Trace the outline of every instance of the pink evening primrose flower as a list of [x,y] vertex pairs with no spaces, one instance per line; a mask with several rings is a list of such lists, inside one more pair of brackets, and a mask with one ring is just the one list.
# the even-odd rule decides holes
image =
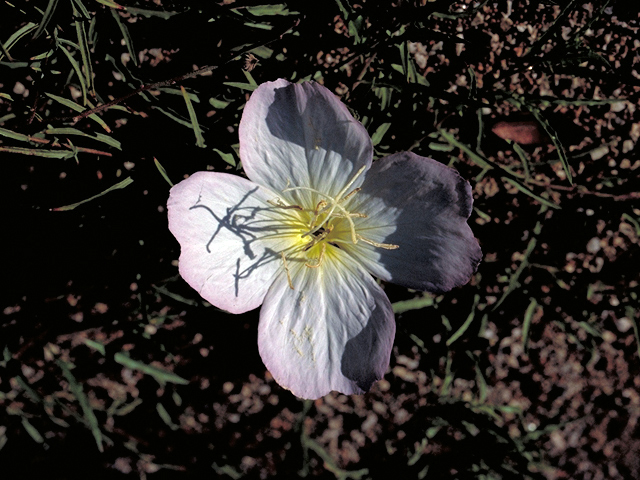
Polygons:
[[232,313],[244,313],[261,305],[257,346],[265,365],[278,383],[300,397],[314,400],[334,390],[347,394],[362,394],[383,376],[389,365],[395,330],[395,319],[389,299],[371,275],[412,289],[442,292],[466,283],[476,269],[482,254],[467,222],[472,206],[471,186],[456,171],[433,160],[407,152],[394,154],[372,163],[372,143],[364,127],[355,120],[341,101],[324,87],[312,81],[294,85],[282,79],[260,85],[245,106],[239,129],[241,160],[248,179],[225,173],[199,171],[172,188],[168,204],[169,228],[181,245],[179,268],[182,277],[211,304]]

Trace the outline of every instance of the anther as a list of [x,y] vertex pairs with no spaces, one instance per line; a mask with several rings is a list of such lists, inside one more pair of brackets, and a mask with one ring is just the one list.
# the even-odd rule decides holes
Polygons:
[[344,202],[360,191],[361,191],[361,188],[359,187],[350,192],[339,200],[340,203]]

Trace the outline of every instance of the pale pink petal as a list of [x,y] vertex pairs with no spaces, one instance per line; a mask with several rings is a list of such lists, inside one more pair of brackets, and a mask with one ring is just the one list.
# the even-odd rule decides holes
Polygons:
[[373,383],[382,378],[388,367],[395,333],[394,315],[388,298],[372,277],[340,250],[335,249],[320,268],[310,268],[300,263],[289,266],[294,289],[290,288],[286,274],[281,274],[268,292],[261,310],[258,341],[260,354],[266,366],[278,383],[301,398],[316,399],[334,390],[347,394],[360,394],[368,391]]
[[358,233],[378,243],[396,244],[400,247],[394,251],[368,245],[361,241],[355,246],[346,243],[343,248],[361,262],[370,272],[384,280],[414,289],[435,292],[443,292],[466,283],[476,270],[483,254],[467,222],[472,210],[472,198],[470,185],[454,170],[434,160],[403,151],[374,162],[350,210],[367,214],[367,218],[357,220]]
[[[288,187],[309,187],[331,196],[336,196],[361,167],[370,168],[372,156],[372,143],[364,127],[352,117],[345,105],[326,88],[314,82],[292,84],[282,79],[262,84],[253,93],[244,110],[239,128],[240,146],[240,155],[245,172],[252,181],[269,187],[275,191],[280,192]],[[282,196],[287,199],[305,199],[309,202],[317,201],[318,197],[306,191],[294,191]],[[357,187],[362,179],[358,179],[352,187]]]
[[179,268],[181,276],[208,301],[218,307],[233,313],[242,313],[260,306],[278,271],[282,269],[280,253],[286,243],[286,222],[282,219],[287,212],[269,205],[266,201],[274,198],[274,194],[268,190],[243,178],[228,174],[212,172],[198,172],[173,187],[168,202],[169,228],[181,245]]

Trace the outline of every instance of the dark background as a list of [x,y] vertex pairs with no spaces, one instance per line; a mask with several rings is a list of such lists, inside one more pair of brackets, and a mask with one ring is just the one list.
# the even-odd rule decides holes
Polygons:
[[[621,1],[498,2],[292,2],[255,7],[256,2],[121,2],[122,10],[102,3],[59,0],[40,35],[34,38],[48,2],[0,3],[0,38],[11,57],[0,61],[0,158],[2,163],[3,281],[0,335],[0,463],[3,479],[40,475],[49,478],[287,478],[304,476],[335,478],[640,478],[638,287],[640,219],[637,143],[640,134],[638,14]],[[451,165],[473,184],[475,203],[470,223],[484,251],[484,261],[469,284],[439,297],[384,285],[397,313],[398,330],[389,374],[363,397],[332,394],[314,402],[302,402],[278,386],[265,370],[256,347],[258,311],[234,317],[207,304],[177,276],[178,245],[167,229],[165,206],[169,187],[153,160],[157,159],[173,183],[200,169],[242,173],[237,154],[237,125],[253,84],[276,79],[315,79],[339,95],[374,138],[376,158],[406,149]],[[46,94],[72,99],[83,86],[62,47],[85,73],[90,64],[96,89],[86,94],[93,106],[123,97],[143,85],[152,87],[98,114],[112,131],[108,132],[91,119],[72,121],[72,111]],[[206,147],[199,147],[180,85],[190,93]],[[129,176],[134,182],[67,211],[50,211],[98,195]],[[120,147],[73,133],[46,133],[67,126],[94,137],[99,133],[119,142]],[[215,67],[209,76],[183,77],[205,65]],[[35,27],[9,45],[8,39],[31,21]],[[244,65],[249,52],[260,61],[249,73]],[[81,56],[81,38],[86,38],[88,54]],[[139,60],[122,62],[130,50]],[[50,152],[70,158],[45,158]]]

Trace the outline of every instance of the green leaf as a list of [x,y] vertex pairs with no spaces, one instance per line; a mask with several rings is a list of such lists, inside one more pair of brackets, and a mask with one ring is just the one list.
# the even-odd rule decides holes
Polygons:
[[[162,87],[158,89],[158,90],[164,93],[183,96],[183,93],[181,89],[172,88],[166,87]],[[187,95],[192,102],[195,103],[200,103],[199,97],[195,94],[187,91]]]
[[196,139],[196,145],[201,148],[205,148],[206,147],[200,126],[198,122],[196,114],[190,99],[185,89],[181,85],[181,91],[186,104],[189,115],[191,121],[191,125],[195,135]]
[[86,80],[79,64],[73,57],[69,51],[61,44],[65,43],[70,44],[79,50],[79,47],[72,42],[63,39],[59,39],[60,43],[59,50],[63,52],[71,64],[75,72],[81,87],[83,96],[83,101],[86,105],[87,99],[87,93]]
[[37,429],[29,422],[27,418],[23,416],[21,420],[24,429],[31,437],[35,442],[39,443],[43,443],[44,439]]
[[465,321],[461,327],[446,341],[446,345],[449,346],[454,343],[457,339],[461,337],[471,324],[473,321],[475,316],[475,312],[478,305],[480,299],[480,295],[475,295],[473,304],[472,309],[470,313]]
[[70,127],[63,127],[61,128],[53,128],[45,130],[45,134],[56,135],[74,135],[86,137],[104,143],[117,149],[121,151],[121,143],[113,138],[108,136],[101,133],[96,133],[96,136],[93,136],[74,128]]
[[119,27],[126,45],[129,55],[135,66],[138,66],[138,60],[131,36],[127,27],[116,10],[111,9],[111,13],[113,17],[116,21]]
[[374,147],[378,145],[381,141],[391,125],[391,123],[384,123],[379,126],[371,137],[372,143]]
[[528,352],[528,345],[529,333],[532,320],[533,316],[538,305],[535,298],[531,298],[531,301],[525,312],[523,321],[522,334],[522,342],[525,353]]
[[403,313],[407,311],[416,310],[432,306],[434,303],[434,297],[428,293],[424,293],[423,296],[414,298],[409,300],[399,301],[392,304],[393,313],[398,314]]
[[65,159],[70,158],[74,155],[74,152],[69,150],[54,150],[34,149],[30,149],[18,147],[10,147],[0,146],[0,152],[16,153],[20,154],[37,156],[47,158]]
[[539,109],[535,108],[529,108],[529,109],[536,119],[541,125],[552,141],[556,149],[563,168],[567,176],[569,183],[573,185],[572,175],[565,149],[561,143],[556,132],[544,117]]
[[246,83],[238,82],[223,82],[223,84],[229,86],[249,91],[254,91],[257,87],[258,86]]
[[209,103],[216,109],[223,109],[227,107],[231,102],[226,101],[217,99],[213,97],[209,99]]
[[182,118],[174,112],[171,112],[162,108],[158,106],[152,106],[151,108],[155,110],[157,110],[166,116],[179,124],[189,128],[192,129],[192,124],[188,121]]
[[[500,306],[511,292],[519,285],[518,280],[523,271],[529,264],[528,260],[537,243],[537,238],[533,236],[529,241],[521,262],[517,270],[511,275],[508,286],[499,300],[493,307],[494,311]],[[538,235],[542,224],[538,221],[535,228],[534,226],[534,234]]]
[[514,186],[520,191],[533,198],[540,203],[554,209],[561,209],[561,207],[554,203],[549,200],[535,194],[529,189],[520,183],[513,179],[506,177],[501,177],[502,180]]
[[104,345],[98,342],[86,338],[82,340],[86,345],[101,353],[104,356],[106,353]]
[[58,3],[58,0],[50,0],[45,11],[42,19],[36,31],[33,36],[33,40],[34,39],[38,38],[46,28],[51,19],[52,18]]
[[447,142],[453,146],[458,148],[464,152],[472,161],[482,168],[486,170],[492,169],[493,167],[485,158],[475,152],[468,146],[459,141],[450,133],[443,129],[437,129],[441,135]]
[[174,423],[171,418],[169,414],[165,408],[161,403],[157,403],[156,406],[156,410],[158,414],[162,420],[166,425],[170,427],[170,429],[174,431],[179,429],[179,426]]
[[528,179],[530,178],[530,172],[527,155],[520,145],[516,141],[507,140],[507,142],[511,144],[514,149],[514,151],[520,159],[525,173],[525,178]]
[[126,8],[128,13],[135,15],[142,15],[146,17],[158,17],[162,18],[166,20],[174,16],[179,14],[180,12],[159,11],[153,10],[144,9],[133,7],[127,6]]
[[226,153],[216,148],[213,148],[213,152],[214,151],[219,154],[222,159],[227,163],[234,167],[236,166],[236,161],[234,156],[230,153]]
[[164,168],[156,158],[154,156],[154,162],[158,170],[163,177],[172,188],[174,185],[169,178]]
[[12,34],[7,41],[2,44],[2,48],[0,54],[0,60],[5,56],[11,61],[13,60],[9,54],[9,50],[22,38],[37,27],[33,22],[28,22],[17,31]]
[[183,385],[189,384],[189,381],[186,380],[173,373],[154,366],[148,365],[131,358],[125,352],[115,353],[114,358],[116,362],[127,368],[138,370],[153,377],[157,382],[163,386],[167,383],[173,383]]
[[166,289],[165,287],[152,285],[152,288],[157,292],[170,298],[182,303],[193,306],[198,306],[199,302],[195,300],[186,298],[178,294],[172,292]]
[[[91,56],[84,22],[80,20],[76,20],[75,23],[76,32],[84,69],[84,76],[89,92],[95,96],[95,92],[93,74]],[[73,10],[74,16],[78,17],[79,13],[74,5]],[[80,0],[74,0],[76,4],[80,5],[84,8]],[[86,19],[90,17],[85,8]]]
[[246,7],[246,11],[255,16],[272,16],[279,15],[281,16],[296,15],[300,12],[289,11],[287,5],[283,4],[277,4],[273,5],[266,5],[250,6]]
[[89,202],[106,194],[110,192],[115,190],[122,189],[133,183],[133,179],[129,176],[128,178],[112,186],[100,193],[87,199],[81,201],[76,203],[60,207],[50,209],[50,211],[67,211],[72,210],[81,205],[85,203]]
[[0,135],[9,138],[16,140],[22,141],[26,141],[26,142],[30,141],[30,137],[24,134],[16,132],[6,129],[0,127]]
[[82,386],[77,382],[70,369],[71,364],[69,364],[60,360],[55,361],[61,369],[64,376],[69,384],[69,389],[79,403],[83,412],[83,416],[89,429],[91,430],[97,445],[100,452],[104,452],[102,434],[100,430],[97,418],[92,408],[88,399],[83,391]]
[[[46,95],[56,101],[78,112],[83,112],[87,109],[72,101],[62,97],[52,94],[45,92]],[[111,130],[102,119],[95,114],[92,114],[87,117],[97,122],[104,129],[109,133],[111,133]]]
[[243,72],[245,76],[249,82],[249,84],[257,88],[258,86],[257,82],[255,80],[249,71],[243,70]]

